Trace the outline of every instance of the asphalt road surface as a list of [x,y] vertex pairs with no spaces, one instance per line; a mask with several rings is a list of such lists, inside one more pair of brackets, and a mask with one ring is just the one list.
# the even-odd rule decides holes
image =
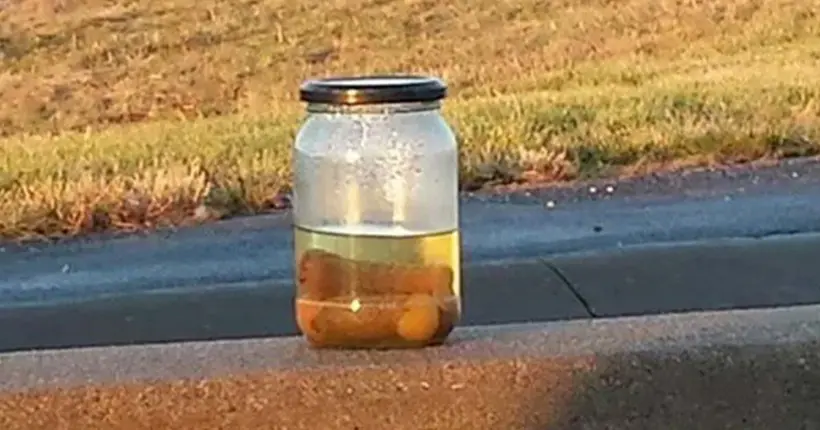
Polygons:
[[[292,269],[290,220],[287,213],[230,220],[200,227],[118,238],[76,240],[54,245],[5,245],[0,252],[0,350],[263,335],[291,334]],[[631,180],[577,184],[560,188],[521,190],[511,193],[466,195],[462,207],[462,236],[467,269],[476,281],[484,279],[484,287],[476,287],[468,322],[476,324],[507,322],[532,319],[525,306],[534,300],[522,292],[516,300],[501,301],[492,284],[510,284],[493,280],[484,267],[497,267],[500,261],[517,262],[538,257],[595,252],[633,245],[737,237],[756,237],[820,231],[820,164],[813,161],[795,161],[764,168],[747,168],[652,176]],[[538,303],[551,302],[563,310],[550,314],[565,318],[584,317],[583,307],[569,295],[564,284],[542,268],[530,267],[550,290],[546,293],[533,286],[531,294],[551,294]]]
[[[668,175],[615,183],[604,182],[550,190],[465,197],[462,208],[463,257],[469,263],[509,259],[518,259],[576,252],[589,252],[639,244],[735,237],[750,237],[820,231],[820,163],[796,162],[769,168]],[[292,278],[290,216],[283,214],[235,219],[200,227],[106,240],[82,240],[57,245],[5,246],[0,254],[0,306],[6,306],[127,293],[249,281],[286,281]]]

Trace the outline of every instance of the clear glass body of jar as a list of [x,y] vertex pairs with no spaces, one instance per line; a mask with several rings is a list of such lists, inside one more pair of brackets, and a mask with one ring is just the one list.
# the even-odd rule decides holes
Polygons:
[[386,102],[351,105],[308,102],[308,115],[296,138],[293,155],[294,175],[293,202],[297,324],[309,343],[316,347],[357,348],[409,348],[440,344],[446,339],[460,317],[460,254],[458,192],[458,154],[455,136],[441,115],[439,101]]

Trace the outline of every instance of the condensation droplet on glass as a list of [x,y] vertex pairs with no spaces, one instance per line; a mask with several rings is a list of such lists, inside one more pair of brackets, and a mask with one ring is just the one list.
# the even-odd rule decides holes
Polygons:
[[359,161],[361,157],[361,155],[359,152],[352,149],[348,149],[345,153],[345,161],[348,163],[355,163]]

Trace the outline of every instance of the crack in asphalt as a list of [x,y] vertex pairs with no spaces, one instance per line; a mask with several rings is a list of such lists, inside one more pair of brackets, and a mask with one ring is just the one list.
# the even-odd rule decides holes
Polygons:
[[764,239],[772,237],[786,236],[790,236],[802,234],[813,233],[817,233],[814,231],[808,231],[796,229],[777,229],[768,231],[757,234],[749,234],[743,238],[756,239]]
[[547,260],[542,258],[537,259],[558,277],[567,289],[574,297],[584,309],[590,318],[598,318],[599,316],[594,310],[589,302],[572,283],[559,268]]

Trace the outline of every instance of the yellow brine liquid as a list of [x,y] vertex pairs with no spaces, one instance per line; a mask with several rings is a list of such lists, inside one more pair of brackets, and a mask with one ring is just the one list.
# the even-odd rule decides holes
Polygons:
[[319,347],[382,348],[419,347],[443,343],[460,317],[460,242],[457,230],[428,234],[414,234],[394,228],[374,230],[334,232],[316,231],[295,227],[295,271],[297,286],[296,314],[299,327],[311,344]]

